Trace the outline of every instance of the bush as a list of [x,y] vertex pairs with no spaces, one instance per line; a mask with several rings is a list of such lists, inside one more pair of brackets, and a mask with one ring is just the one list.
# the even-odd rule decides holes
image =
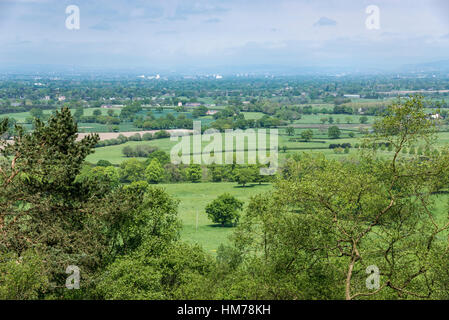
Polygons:
[[342,154],[344,150],[343,148],[339,147],[337,148],[335,148],[334,151],[335,154]]
[[157,150],[157,147],[150,146],[146,145],[138,145],[134,147],[134,148],[130,146],[126,146],[122,149],[122,153],[127,157],[148,157],[149,155]]
[[344,149],[348,148],[352,148],[352,145],[349,143],[344,143],[342,144],[331,144],[329,145],[329,149],[334,149],[339,148]]
[[95,147],[102,147],[106,146],[105,142],[101,140],[101,141],[98,142]]
[[170,137],[170,135],[167,131],[163,130],[159,130],[161,131],[157,131],[154,135],[154,138],[157,139],[166,138]]
[[164,165],[170,162],[170,156],[164,151],[160,150],[156,150],[152,152],[147,156],[148,158],[148,160],[146,162],[147,166],[152,160],[153,159],[157,159],[161,165]]
[[202,176],[202,169],[200,165],[196,164],[191,164],[190,166],[185,169],[185,173],[186,177],[187,180],[193,183],[199,182],[201,180]]
[[0,274],[2,275],[0,283],[0,300],[19,300],[40,299],[40,293],[45,291],[49,286],[50,284],[46,274],[45,263],[45,259],[32,250],[24,251],[21,256],[11,253],[3,254],[0,263]]
[[122,134],[121,134],[116,138],[122,143],[124,143],[128,141],[128,138]]
[[112,166],[112,163],[107,160],[99,160],[96,165],[96,166],[107,167]]
[[141,141],[142,139],[140,134],[138,133],[137,133],[133,135],[128,138],[129,141]]
[[142,140],[147,141],[152,140],[154,138],[152,133],[146,132],[148,133],[144,133],[142,136]]

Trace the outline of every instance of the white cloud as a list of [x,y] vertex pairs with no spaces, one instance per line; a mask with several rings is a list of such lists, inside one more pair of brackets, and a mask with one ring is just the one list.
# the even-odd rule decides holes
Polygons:
[[102,66],[111,63],[125,65],[141,63],[151,65],[188,63],[209,64],[226,62],[233,63],[263,63],[316,64],[321,65],[356,62],[362,64],[373,64],[434,60],[449,52],[449,44],[446,40],[449,34],[449,6],[447,1],[433,0],[426,2],[415,0],[379,0],[375,2],[380,7],[381,31],[372,31],[365,28],[366,6],[372,4],[372,0],[316,0],[259,0],[255,1],[189,0],[127,0],[77,1],[81,11],[81,29],[75,33],[65,29],[65,6],[72,1],[45,0],[0,1],[0,27],[8,32],[0,33],[0,63],[11,61],[19,63],[49,63],[56,61],[72,64],[95,63]]

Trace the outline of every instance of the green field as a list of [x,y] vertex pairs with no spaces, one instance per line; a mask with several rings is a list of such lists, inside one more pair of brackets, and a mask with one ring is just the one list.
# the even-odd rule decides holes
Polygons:
[[264,114],[261,112],[242,112],[243,115],[246,120],[256,120],[262,118]]
[[[295,138],[300,139],[300,133],[303,129],[295,129],[295,136],[288,136],[284,134],[285,129],[279,129],[279,139],[278,143],[280,150],[279,156],[282,160],[287,153],[307,151],[313,150],[323,152],[327,154],[334,151],[329,150],[329,144],[335,144],[350,143],[354,144],[358,142],[359,134],[351,130],[342,130],[342,134],[340,139],[328,139],[327,134],[327,129],[320,130],[318,129],[313,129],[315,138],[309,142],[299,141],[289,141],[290,139]],[[178,142],[169,140],[171,138],[165,138],[148,141],[133,141],[125,143],[125,144],[96,148],[94,153],[87,157],[87,161],[95,163],[99,160],[107,160],[114,164],[119,164],[127,159],[122,153],[123,147],[128,146],[147,145],[156,147],[160,150],[167,152],[169,154],[173,146],[175,146]],[[245,149],[255,150],[258,144],[250,143],[245,139]],[[353,139],[348,136],[349,132],[353,132],[357,134]],[[210,143],[210,142],[202,141],[202,149]],[[285,154],[282,150],[283,145],[289,148]],[[222,134],[223,148],[224,150],[224,134]],[[193,148],[193,143],[191,143],[191,152]],[[267,136],[267,142],[269,139]]]
[[[214,253],[221,243],[226,243],[228,237],[234,229],[230,227],[222,227],[211,222],[204,211],[207,204],[220,195],[227,192],[245,202],[245,206],[248,204],[250,197],[256,194],[266,192],[272,190],[272,185],[269,184],[255,185],[243,188],[234,183],[221,182],[223,183],[191,183],[169,184],[159,185],[166,189],[169,194],[180,200],[179,209],[179,216],[183,224],[183,228],[180,236],[185,240],[200,244],[208,251]],[[198,217],[198,225],[197,222],[197,215]]]
[[[301,119],[293,121],[294,124],[321,124],[321,118],[328,118],[332,117],[334,119],[334,123],[331,125],[342,125],[347,124],[347,120],[351,118],[350,124],[360,124],[360,119],[363,115],[349,115],[341,114],[337,115],[333,114],[329,115],[330,114],[318,114],[314,115],[302,115]],[[377,117],[373,116],[366,116],[369,124],[373,123]],[[327,121],[326,124],[330,124]]]

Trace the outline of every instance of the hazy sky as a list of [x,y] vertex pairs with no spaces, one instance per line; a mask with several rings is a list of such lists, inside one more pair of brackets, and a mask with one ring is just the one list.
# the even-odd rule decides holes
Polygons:
[[[449,0],[211,0],[99,0],[94,1],[74,0],[0,0],[0,65],[47,64],[125,68],[130,67],[160,68],[197,67],[208,67],[229,65],[335,66],[370,67],[426,62],[449,59]],[[64,12],[68,5],[77,5],[80,10],[80,30],[67,30],[65,23],[68,14]],[[368,5],[377,5],[380,10],[380,30],[366,29],[365,22],[369,15],[365,11]]]

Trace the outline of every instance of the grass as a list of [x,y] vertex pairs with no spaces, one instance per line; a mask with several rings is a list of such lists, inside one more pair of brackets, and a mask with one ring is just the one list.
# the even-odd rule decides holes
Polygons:
[[257,120],[263,117],[264,114],[261,112],[242,112],[243,115],[246,120]]
[[[179,200],[179,216],[183,225],[181,233],[181,238],[186,241],[199,244],[210,253],[215,254],[219,246],[228,242],[228,238],[232,233],[234,228],[220,226],[212,223],[205,212],[206,205],[223,193],[228,192],[244,202],[245,206],[249,204],[250,197],[260,193],[271,191],[273,187],[269,184],[257,185],[244,188],[240,187],[235,183],[206,183],[194,183],[166,184],[160,185],[171,195]],[[294,136],[290,137],[285,134],[285,128],[279,128],[279,157],[280,163],[289,154],[298,152],[321,153],[331,159],[343,159],[347,157],[357,157],[357,150],[351,148],[349,154],[337,154],[329,148],[329,144],[358,143],[361,136],[358,132],[360,116],[332,115],[335,125],[341,127],[342,135],[340,139],[328,139],[327,134],[328,123],[321,125],[320,119],[330,115],[303,115],[302,119],[295,121],[292,125],[296,127]],[[95,163],[103,159],[117,165],[128,159],[122,153],[122,149],[126,146],[148,145],[157,147],[169,154],[173,146],[178,143],[167,138],[148,141],[133,141],[120,145],[96,148],[94,153],[87,157],[87,161]],[[443,222],[448,213],[449,194],[434,195],[435,205],[434,212],[437,222]],[[87,132],[95,131],[100,132],[108,131],[108,125],[79,123],[80,129]],[[297,141],[288,141],[292,138],[299,138],[301,133],[309,125],[315,135],[311,142]],[[30,116],[28,112],[0,115],[0,117],[13,117],[21,124]],[[435,147],[438,148],[449,143],[449,132],[440,132]],[[258,119],[264,115],[259,112],[244,112],[245,119]],[[122,123],[119,131],[129,131],[138,130],[131,123]],[[158,117],[174,111],[170,110],[159,112],[153,111],[151,112]],[[91,115],[96,108],[85,109],[84,115]],[[213,121],[212,117],[208,116],[200,119],[205,122]],[[376,117],[368,117],[368,123],[372,124]],[[352,124],[346,124],[346,117],[351,117]],[[282,151],[283,146],[288,147],[287,152]],[[355,134],[354,138],[349,137],[350,132]],[[203,148],[210,143],[203,142]],[[106,110],[102,109],[102,113],[106,115]],[[391,153],[385,152],[380,152],[386,155]],[[248,143],[245,143],[245,148],[248,148]],[[324,103],[322,107],[329,107]],[[50,109],[43,112],[50,113]],[[336,123],[339,118],[340,124]]]
[[[342,130],[342,134],[341,139],[328,139],[327,134],[318,130],[314,130],[315,137],[311,142],[297,141],[288,141],[292,138],[298,138],[301,130],[297,129],[296,131],[296,135],[292,137],[284,134],[281,128],[278,143],[280,149],[279,154],[281,160],[285,157],[287,153],[305,151],[321,151],[327,154],[329,153],[329,144],[335,144],[350,143],[354,144],[358,142],[357,136],[354,138],[348,138],[349,131]],[[138,145],[147,145],[156,147],[160,150],[164,151],[169,154],[173,146],[175,146],[178,142],[169,140],[171,138],[165,138],[148,141],[132,141],[124,144],[97,148],[95,149],[95,153],[88,156],[87,161],[94,163],[100,160],[107,160],[114,164],[119,164],[127,159],[122,153],[123,148],[126,146],[134,147]],[[255,150],[257,148],[257,144],[249,144],[247,140],[245,140],[245,149]],[[211,142],[208,141],[202,141],[202,149]],[[282,152],[282,146],[286,146],[288,149],[286,153]],[[193,148],[193,143],[191,143],[191,152]],[[224,142],[224,136],[222,135],[223,144]]]
[[[89,155],[85,160],[94,164],[100,160],[107,160],[113,164],[117,165],[128,159],[130,159],[123,155],[122,151],[125,146],[129,146],[134,147],[138,145],[144,145],[157,146],[161,150],[165,151],[169,154],[171,147],[177,142],[173,142],[168,138],[149,141],[131,141],[124,144],[104,147],[96,148],[94,153]],[[144,158],[137,158],[140,160],[144,160]]]
[[[308,124],[321,124],[321,118],[328,118],[332,117],[334,119],[334,123],[330,124],[326,121],[326,125],[337,125],[335,126],[343,125],[356,125],[356,126],[360,125],[360,119],[363,115],[354,115],[338,114],[340,115],[332,114],[317,114],[315,115],[302,115],[301,119],[294,121],[294,124],[299,124],[303,125]],[[373,116],[366,116],[368,119],[368,124],[372,124],[377,117]],[[347,124],[347,119],[351,119],[351,123]],[[341,123],[336,123],[339,121]]]
[[[160,185],[171,195],[180,200],[179,209],[179,216],[183,224],[181,235],[182,239],[194,243],[202,245],[204,249],[214,254],[221,243],[228,243],[228,236],[233,232],[234,228],[228,227],[222,227],[213,223],[209,220],[205,211],[206,205],[225,192],[229,193],[245,203],[247,205],[251,196],[272,190],[272,185],[268,184],[256,185],[244,188],[240,187],[235,183],[221,182],[223,183],[194,183],[168,184]],[[198,216],[198,228],[197,225],[197,214]]]

